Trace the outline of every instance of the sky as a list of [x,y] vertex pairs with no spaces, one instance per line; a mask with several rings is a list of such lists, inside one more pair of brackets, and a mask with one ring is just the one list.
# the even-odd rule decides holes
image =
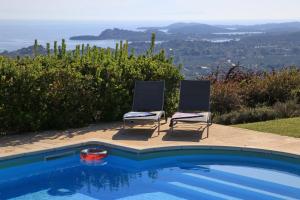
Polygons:
[[92,20],[115,21],[197,21],[216,21],[237,20],[241,21],[246,20],[281,20],[285,21],[292,20],[300,20],[300,0],[0,0],[0,19],[27,20]]

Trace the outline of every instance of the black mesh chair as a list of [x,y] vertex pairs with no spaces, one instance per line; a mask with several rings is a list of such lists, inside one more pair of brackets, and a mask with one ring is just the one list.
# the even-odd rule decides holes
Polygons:
[[180,86],[180,99],[178,111],[172,116],[170,124],[171,130],[173,132],[174,127],[178,122],[193,123],[205,123],[207,130],[207,138],[209,135],[209,126],[213,123],[211,123],[210,100],[210,81],[204,80],[182,80]]
[[124,114],[123,119],[123,129],[127,128],[126,127],[126,122],[130,122],[131,125],[137,123],[146,123],[150,122],[157,123],[158,134],[160,130],[160,121],[163,116],[166,121],[165,111],[163,111],[164,99],[165,81],[135,81],[134,95],[133,100],[132,111]]

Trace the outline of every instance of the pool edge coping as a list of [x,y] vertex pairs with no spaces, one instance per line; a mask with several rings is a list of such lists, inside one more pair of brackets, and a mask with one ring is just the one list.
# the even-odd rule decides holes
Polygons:
[[133,153],[139,154],[155,152],[159,151],[178,150],[191,150],[195,149],[202,150],[217,150],[238,151],[258,153],[263,153],[268,155],[272,155],[283,156],[298,159],[300,159],[300,154],[288,153],[288,152],[265,149],[250,147],[231,146],[209,145],[196,145],[168,146],[156,147],[144,148],[140,148],[130,147],[119,144],[113,144],[108,142],[96,140],[90,139],[92,140],[83,141],[73,144],[67,144],[62,146],[44,149],[25,152],[26,153],[21,153],[10,155],[4,156],[0,156],[0,161],[4,161],[24,157],[41,154],[42,153],[50,153],[77,147],[81,147],[89,145],[102,145],[108,147],[114,148],[120,150],[124,150]]

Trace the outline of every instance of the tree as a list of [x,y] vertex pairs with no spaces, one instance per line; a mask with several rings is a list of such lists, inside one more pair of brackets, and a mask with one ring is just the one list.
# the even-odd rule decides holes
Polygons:
[[54,55],[57,56],[58,54],[58,52],[57,41],[54,41]]
[[155,46],[155,41],[156,37],[155,33],[152,33],[151,38],[151,43],[150,47],[148,51],[149,51],[149,55],[153,55]]
[[83,43],[81,46],[81,54],[83,57],[85,50],[84,52],[85,48],[85,45]]
[[64,57],[66,56],[66,46],[65,39],[62,39],[61,52],[61,56]]
[[34,44],[33,54],[35,58],[38,54],[38,43],[37,39],[35,39]]
[[50,43],[47,43],[46,46],[47,51],[47,55],[50,56],[51,53],[50,48]]

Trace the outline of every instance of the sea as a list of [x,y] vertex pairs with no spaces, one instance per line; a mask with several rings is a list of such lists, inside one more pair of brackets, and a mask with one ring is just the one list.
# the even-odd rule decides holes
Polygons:
[[51,47],[53,47],[54,40],[55,41],[61,42],[62,39],[66,39],[67,49],[74,49],[76,45],[81,44],[89,44],[93,47],[95,45],[99,47],[115,47],[115,44],[120,41],[112,40],[84,41],[79,41],[69,40],[70,36],[85,35],[99,35],[103,30],[111,28],[117,28],[131,30],[137,30],[138,27],[147,26],[161,26],[168,25],[170,22],[144,22],[140,21],[136,22],[132,21],[111,21],[113,22],[105,21],[59,21],[15,20],[0,20],[0,53],[4,51],[14,51],[26,47],[30,46],[34,44],[34,40],[37,39],[39,44],[46,46],[46,43],[50,43]]
[[[77,44],[90,44],[90,46],[107,47],[115,47],[115,44],[120,41],[112,40],[84,41],[79,41],[69,40],[70,37],[80,35],[99,35],[104,29],[118,28],[122,29],[142,31],[141,29],[136,29],[139,27],[162,27],[177,22],[175,21],[95,21],[71,21],[62,20],[58,21],[48,20],[0,20],[0,53],[4,51],[13,51],[33,45],[36,38],[39,44],[46,46],[46,43],[50,43],[52,48],[55,40],[59,42],[63,39],[66,39],[67,49],[74,49]],[[249,24],[247,25],[254,24],[263,23],[263,21],[212,21],[204,21],[200,23],[215,24]],[[212,40],[211,42],[225,42],[233,39],[221,38],[216,40]]]

